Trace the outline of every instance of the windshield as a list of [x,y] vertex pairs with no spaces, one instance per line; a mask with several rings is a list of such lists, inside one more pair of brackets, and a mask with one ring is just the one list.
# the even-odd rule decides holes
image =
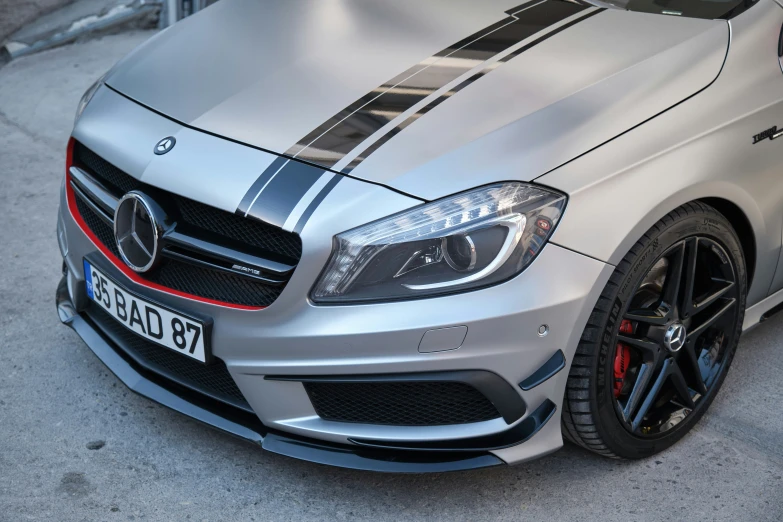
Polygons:
[[586,0],[591,4],[602,7],[616,8],[633,11],[685,17],[711,19],[730,19],[754,5],[758,0]]

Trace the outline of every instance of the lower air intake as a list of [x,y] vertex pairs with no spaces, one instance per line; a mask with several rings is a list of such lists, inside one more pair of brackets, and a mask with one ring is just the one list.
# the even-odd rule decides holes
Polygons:
[[305,382],[304,386],[317,414],[325,420],[341,422],[404,426],[425,426],[463,424],[492,420],[501,416],[490,400],[473,387],[462,382],[407,382],[351,383]]

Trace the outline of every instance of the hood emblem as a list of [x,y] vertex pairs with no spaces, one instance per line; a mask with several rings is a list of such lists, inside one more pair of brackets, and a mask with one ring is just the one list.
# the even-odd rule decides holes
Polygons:
[[153,212],[154,205],[143,193],[132,191],[123,196],[116,207],[114,219],[114,231],[117,248],[123,260],[130,268],[139,273],[146,272],[153,267],[158,259],[159,247],[160,226]]
[[173,148],[176,143],[176,139],[172,136],[170,136],[160,140],[154,147],[154,153],[157,155],[162,155],[168,153]]

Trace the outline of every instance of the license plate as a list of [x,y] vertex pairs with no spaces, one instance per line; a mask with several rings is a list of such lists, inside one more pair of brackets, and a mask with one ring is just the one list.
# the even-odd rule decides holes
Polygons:
[[134,295],[117,284],[96,267],[84,259],[84,265],[87,295],[124,326],[145,339],[202,362],[207,363],[207,340],[205,336],[206,328],[203,322],[181,314]]

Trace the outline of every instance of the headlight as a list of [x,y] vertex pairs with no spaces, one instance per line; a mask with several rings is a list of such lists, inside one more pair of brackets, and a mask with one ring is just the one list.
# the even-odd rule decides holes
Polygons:
[[414,298],[469,290],[502,282],[521,272],[535,257],[551,234],[565,208],[566,196],[537,186],[520,183],[504,183],[481,188],[423,205],[340,234],[335,237],[332,254],[311,295],[313,301],[321,303],[340,303]]
[[78,121],[86,107],[89,103],[98,89],[103,83],[105,75],[99,78],[96,82],[87,89],[80,100],[78,104],[76,113],[74,121],[74,125]]

